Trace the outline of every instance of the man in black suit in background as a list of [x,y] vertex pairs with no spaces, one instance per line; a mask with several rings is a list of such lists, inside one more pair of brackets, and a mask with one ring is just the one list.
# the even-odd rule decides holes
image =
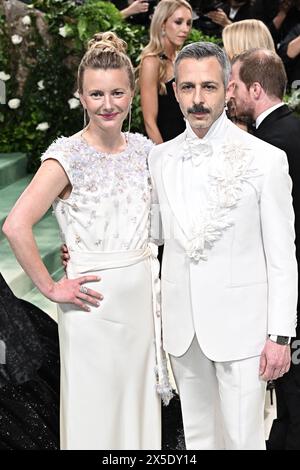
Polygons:
[[[293,201],[295,213],[296,243],[296,252],[299,267],[300,257],[300,119],[294,115],[282,101],[287,83],[286,73],[281,59],[273,52],[262,49],[252,49],[241,54],[234,60],[232,71],[232,81],[229,86],[230,94],[236,101],[237,114],[251,117],[255,124],[254,135],[259,138],[285,151],[288,158],[289,170],[293,183]],[[270,450],[284,449],[295,450],[300,450],[300,353],[294,349],[300,347],[300,321],[299,317],[300,303],[298,299],[298,315],[297,337],[291,341],[292,353],[292,363],[289,372],[275,381],[275,385],[277,404],[277,418],[273,423],[267,447]],[[281,344],[286,343],[290,338],[276,337],[269,338]]]

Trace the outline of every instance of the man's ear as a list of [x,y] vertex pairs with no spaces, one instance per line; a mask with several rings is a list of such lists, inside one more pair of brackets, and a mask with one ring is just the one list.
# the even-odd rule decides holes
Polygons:
[[254,82],[250,87],[250,89],[249,90],[251,95],[254,100],[258,100],[260,98],[263,91],[263,89],[260,83],[258,82]]
[[177,88],[176,81],[174,81],[172,85],[173,85],[173,88],[174,92],[177,102],[179,102],[177,92]]
[[235,82],[232,79],[228,84],[225,93],[225,99],[227,103],[232,97],[234,97]]

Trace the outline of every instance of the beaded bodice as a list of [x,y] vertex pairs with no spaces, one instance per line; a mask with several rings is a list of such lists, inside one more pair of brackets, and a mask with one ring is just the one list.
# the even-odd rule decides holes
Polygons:
[[140,134],[130,134],[126,149],[118,154],[105,154],[92,147],[80,136],[68,137],[61,137],[52,144],[42,156],[42,161],[51,158],[56,160],[63,166],[72,186],[72,192],[66,200],[58,198],[54,201],[53,208],[59,224],[63,240],[67,245],[70,251],[119,251],[143,248],[149,240],[151,196],[150,178],[147,163],[147,158],[153,143]]

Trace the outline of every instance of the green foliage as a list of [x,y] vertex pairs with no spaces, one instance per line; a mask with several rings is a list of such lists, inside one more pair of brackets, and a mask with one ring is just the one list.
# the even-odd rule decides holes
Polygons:
[[7,66],[8,61],[8,57],[5,53],[4,51],[8,49],[8,40],[6,30],[6,23],[4,15],[0,8],[0,65],[5,66]]
[[97,32],[101,31],[103,32],[113,30],[115,31],[123,22],[120,12],[112,3],[96,0],[88,0],[81,6],[77,7],[76,12],[78,36],[81,41],[86,42]]
[[[32,8],[27,9],[32,21],[26,40],[27,48],[24,56],[18,52],[18,46],[12,45],[4,15],[0,9],[0,70],[11,76],[6,82],[7,101],[17,98],[22,102],[17,109],[12,109],[7,105],[0,105],[0,152],[25,151],[29,157],[29,171],[35,171],[39,165],[40,155],[54,139],[61,135],[69,136],[83,128],[83,114],[80,106],[72,108],[67,100],[73,99],[76,88],[76,76],[78,65],[86,47],[88,41],[96,32],[112,30],[127,42],[129,55],[136,67],[141,50],[148,43],[148,33],[144,27],[130,24],[124,21],[116,7],[108,1],[87,0],[84,5],[78,6],[71,0],[32,0]],[[133,99],[131,130],[144,132],[139,93]],[[44,13],[51,39],[50,44],[42,37],[36,24],[35,16],[31,14],[33,7]],[[17,78],[20,64],[25,68],[27,77],[21,92]],[[203,36],[199,31],[193,30],[188,42],[211,39]],[[41,123],[47,123],[49,127],[44,130],[39,130]],[[124,124],[124,129],[128,130],[128,122]]]
[[84,4],[76,9],[75,16],[78,22],[73,25],[73,35],[78,37],[80,41],[86,44],[93,35],[98,32],[113,31],[128,44],[128,51],[127,51],[133,62],[135,64],[143,46],[148,42],[148,34],[143,26],[130,25],[123,20],[119,11],[112,3],[98,0],[87,0]]
[[192,29],[186,42],[186,44],[188,44],[201,41],[210,42],[220,45],[222,44],[222,40],[220,38],[212,37],[205,35],[200,31],[195,29]]

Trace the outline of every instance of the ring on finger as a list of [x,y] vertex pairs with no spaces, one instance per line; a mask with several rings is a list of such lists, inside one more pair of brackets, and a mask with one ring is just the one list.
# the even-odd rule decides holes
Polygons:
[[84,294],[87,294],[88,292],[88,288],[82,285],[81,285],[79,289],[80,292]]

